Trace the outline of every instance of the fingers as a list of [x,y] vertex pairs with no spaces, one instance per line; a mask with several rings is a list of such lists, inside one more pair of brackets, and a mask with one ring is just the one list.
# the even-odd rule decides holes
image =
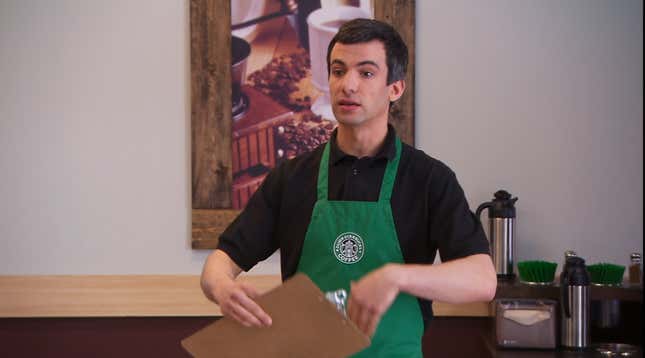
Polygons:
[[[358,322],[359,308],[360,306],[356,303],[355,302],[355,298],[353,294],[350,294],[349,299],[348,297],[346,312],[351,321],[358,325],[357,320]],[[350,292],[352,292],[354,286],[354,282],[350,282]]]
[[255,299],[259,297],[260,296],[258,291],[252,286],[248,285],[244,283],[240,283],[240,286],[242,289],[247,295],[249,297],[252,299]]
[[372,309],[367,306],[363,306],[354,299],[350,298],[348,305],[348,316],[364,334],[371,336],[373,336],[375,332],[379,322],[382,315],[378,310]]
[[228,299],[221,303],[222,314],[229,316],[247,327],[260,327],[269,326],[273,323],[269,315],[250,297],[257,298],[258,294],[254,289],[241,285],[231,293]]
[[246,294],[245,296],[241,297],[241,302],[245,309],[251,313],[255,317],[265,326],[269,326],[272,324],[272,320],[270,316],[253,300],[258,297],[259,297],[259,293],[252,287],[247,285],[241,285],[242,288]]
[[364,333],[369,334],[368,325],[368,324],[371,319],[371,313],[368,307],[363,307],[358,310],[357,316],[357,320],[356,322],[358,326]]
[[262,323],[248,311],[238,304],[231,304],[225,312],[223,311],[225,315],[227,314],[234,319],[243,325],[247,327],[261,327]]
[[[368,300],[357,298],[357,294],[351,294],[348,301],[347,312],[349,317],[357,326],[361,331],[370,336],[373,336],[377,328],[381,318],[384,313],[384,310],[379,310],[375,303]],[[355,283],[351,281],[350,285],[352,292],[357,293],[354,289]]]
[[381,318],[381,314],[379,313],[375,313],[370,315],[366,322],[366,329],[365,331],[367,335],[372,336],[373,336],[377,328]]

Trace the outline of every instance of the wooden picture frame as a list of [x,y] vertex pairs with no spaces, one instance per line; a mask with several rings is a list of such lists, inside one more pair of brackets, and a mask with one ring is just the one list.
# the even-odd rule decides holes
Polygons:
[[[190,0],[191,114],[192,233],[191,244],[193,249],[211,249],[216,248],[219,236],[240,211],[232,210],[231,186],[232,182],[231,146],[231,33],[230,0]],[[392,24],[399,32],[409,48],[409,63],[406,81],[406,92],[393,109],[391,122],[404,142],[414,146],[414,99],[415,39],[414,35],[415,13],[415,0],[373,0],[375,18]]]

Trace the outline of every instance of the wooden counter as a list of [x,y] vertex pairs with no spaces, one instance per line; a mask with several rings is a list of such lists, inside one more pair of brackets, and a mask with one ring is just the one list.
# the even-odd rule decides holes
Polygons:
[[[0,276],[0,318],[0,339],[0,357],[22,356],[37,357],[61,356],[70,357],[157,356],[180,357],[189,356],[180,348],[179,341],[217,319],[220,314],[218,306],[205,299],[199,288],[199,277],[194,275],[176,276],[133,276]],[[536,350],[501,349],[494,346],[491,335],[494,330],[494,318],[489,315],[489,303],[452,305],[434,302],[436,316],[428,327],[423,339],[424,357],[591,357],[593,353],[584,354],[559,350],[540,351]],[[615,331],[592,330],[592,341],[611,341],[642,345],[642,324],[640,320],[642,308],[642,288],[592,288],[593,298],[618,297],[624,300],[621,310],[626,314],[623,323],[629,330]],[[559,287],[536,287],[515,283],[500,283],[496,297],[549,297],[558,299]],[[261,276],[246,275],[241,278],[265,292],[281,282],[277,275]]]
[[[0,276],[0,317],[183,317],[221,316],[219,306],[206,299],[200,289],[199,276],[195,275],[74,275],[70,276]],[[490,303],[482,302],[466,304],[449,304],[436,302],[432,305],[436,316],[490,316]],[[254,275],[242,274],[239,279],[257,288],[261,292],[265,292],[281,283],[279,275]]]

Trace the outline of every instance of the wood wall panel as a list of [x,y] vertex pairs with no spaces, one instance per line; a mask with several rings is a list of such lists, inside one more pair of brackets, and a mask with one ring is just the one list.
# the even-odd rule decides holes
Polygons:
[[230,0],[190,0],[191,95],[192,198],[192,209],[223,209],[231,207],[231,187],[232,179],[231,156],[231,73]]
[[374,1],[374,8],[375,18],[382,20],[392,25],[399,33],[408,47],[409,57],[408,69],[406,79],[406,89],[404,94],[401,98],[393,107],[391,112],[390,121],[403,141],[414,147],[414,101],[415,85],[414,81],[415,67],[415,0],[387,0],[385,1]]

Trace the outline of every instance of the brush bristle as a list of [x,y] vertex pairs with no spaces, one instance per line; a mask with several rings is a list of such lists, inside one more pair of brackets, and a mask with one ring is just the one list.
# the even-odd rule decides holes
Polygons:
[[597,264],[586,266],[591,278],[591,282],[597,284],[610,285],[614,285],[622,283],[625,266],[608,263],[599,263]]
[[518,269],[521,280],[527,282],[538,282],[545,283],[554,281],[555,272],[557,267],[556,263],[538,260],[532,261],[526,261],[518,262]]

